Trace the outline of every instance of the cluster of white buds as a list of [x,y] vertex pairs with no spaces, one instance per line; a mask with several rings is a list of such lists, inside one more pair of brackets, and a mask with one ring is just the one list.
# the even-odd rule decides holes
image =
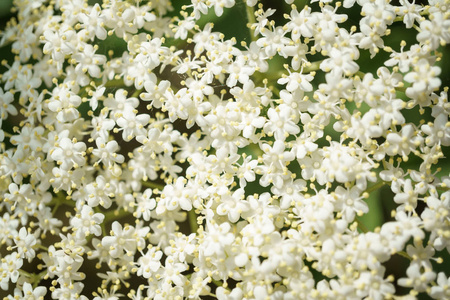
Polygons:
[[[174,0],[13,0],[12,18],[0,32],[1,73],[0,89],[0,293],[7,299],[69,299],[73,300],[160,299],[280,300],[312,299],[450,299],[450,171],[446,157],[450,154],[450,131],[447,74],[441,66],[450,53],[450,0],[429,0],[426,5],[402,0],[284,0]],[[229,29],[240,31],[229,36]]]

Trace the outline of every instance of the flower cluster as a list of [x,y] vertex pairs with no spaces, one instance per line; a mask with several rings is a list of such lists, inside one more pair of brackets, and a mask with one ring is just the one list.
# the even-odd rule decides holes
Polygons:
[[[448,87],[443,87],[440,64],[450,41],[449,0],[430,0],[428,5],[389,0],[299,1],[269,1],[247,0],[205,0],[179,1],[102,0],[14,0],[14,16],[0,34],[0,46],[15,58],[2,61],[3,73],[0,78],[0,288],[8,299],[233,299],[388,299],[408,294],[412,299],[427,295],[435,299],[450,299],[450,274],[441,265],[450,252],[450,176],[444,162],[450,146]],[[231,11],[246,19],[246,38],[240,41],[214,29],[214,22],[232,22]],[[395,30],[407,33],[401,42],[389,39]],[[377,206],[390,207],[385,218]],[[371,215],[374,226],[364,225]],[[387,200],[375,196],[382,190]]]

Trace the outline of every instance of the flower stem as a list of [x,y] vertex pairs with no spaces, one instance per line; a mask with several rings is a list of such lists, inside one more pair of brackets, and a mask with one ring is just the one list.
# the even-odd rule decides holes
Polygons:
[[164,189],[164,185],[154,182],[146,181],[142,181],[142,184],[146,187],[154,189],[157,189],[161,191]]
[[244,4],[245,4],[247,17],[248,21],[247,26],[249,29],[249,30],[251,41],[256,41],[257,39],[251,26],[252,26],[252,24],[256,23],[256,21],[254,11],[254,7],[252,7],[247,5],[245,0],[243,0]]
[[198,227],[197,219],[197,215],[194,208],[193,208],[188,212],[188,216],[190,228],[192,233],[197,233]]
[[377,190],[386,184],[387,183],[383,181],[379,181],[381,182],[378,182],[372,186],[368,187],[365,192],[369,194],[376,190]]
[[137,89],[132,95],[131,97],[137,98],[142,92],[144,90],[140,89]]
[[404,251],[400,251],[395,254],[399,254],[399,255],[404,257],[411,261],[413,259]]
[[320,64],[325,60],[318,60],[320,61],[310,62],[312,63],[308,66],[307,66],[304,68],[302,73],[304,74],[319,70],[320,68]]
[[369,232],[368,228],[365,225],[358,217],[355,217],[355,219],[358,225],[358,228],[364,233],[365,233]]
[[36,248],[38,248],[45,251],[48,251],[48,247],[45,246],[41,244],[36,244]]
[[110,80],[105,83],[104,86],[107,87],[119,87],[124,85],[123,80],[119,80],[115,79],[114,80]]

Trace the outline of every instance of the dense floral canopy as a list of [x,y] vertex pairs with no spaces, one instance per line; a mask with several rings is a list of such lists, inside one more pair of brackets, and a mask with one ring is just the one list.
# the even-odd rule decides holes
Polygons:
[[[450,43],[450,1],[431,0],[426,4],[384,0],[301,1],[213,0],[171,1],[107,0],[14,0],[13,16],[0,35],[1,53],[6,53],[0,80],[0,288],[8,299],[288,299],[387,299],[402,296],[450,299],[450,275],[443,265],[450,252],[450,181],[448,165],[450,129],[447,79],[440,66]],[[213,26],[221,21],[240,23],[245,25],[232,37]],[[383,217],[381,206],[389,203],[388,216]],[[390,37],[393,31],[401,32],[395,44]],[[396,274],[390,264],[400,258]]]

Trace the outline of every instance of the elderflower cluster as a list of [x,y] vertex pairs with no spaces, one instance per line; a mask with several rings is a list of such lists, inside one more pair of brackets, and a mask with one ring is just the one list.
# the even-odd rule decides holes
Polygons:
[[[450,176],[446,156],[450,155],[450,129],[447,79],[440,66],[450,43],[450,0],[428,0],[428,6],[404,0],[283,1],[231,0],[102,0],[14,0],[13,17],[0,34],[0,52],[12,55],[2,61],[0,83],[0,294],[7,299],[79,299],[83,300],[146,299],[376,299],[422,298],[450,299]],[[239,40],[220,31],[243,19]],[[390,39],[395,30],[400,39]]]

